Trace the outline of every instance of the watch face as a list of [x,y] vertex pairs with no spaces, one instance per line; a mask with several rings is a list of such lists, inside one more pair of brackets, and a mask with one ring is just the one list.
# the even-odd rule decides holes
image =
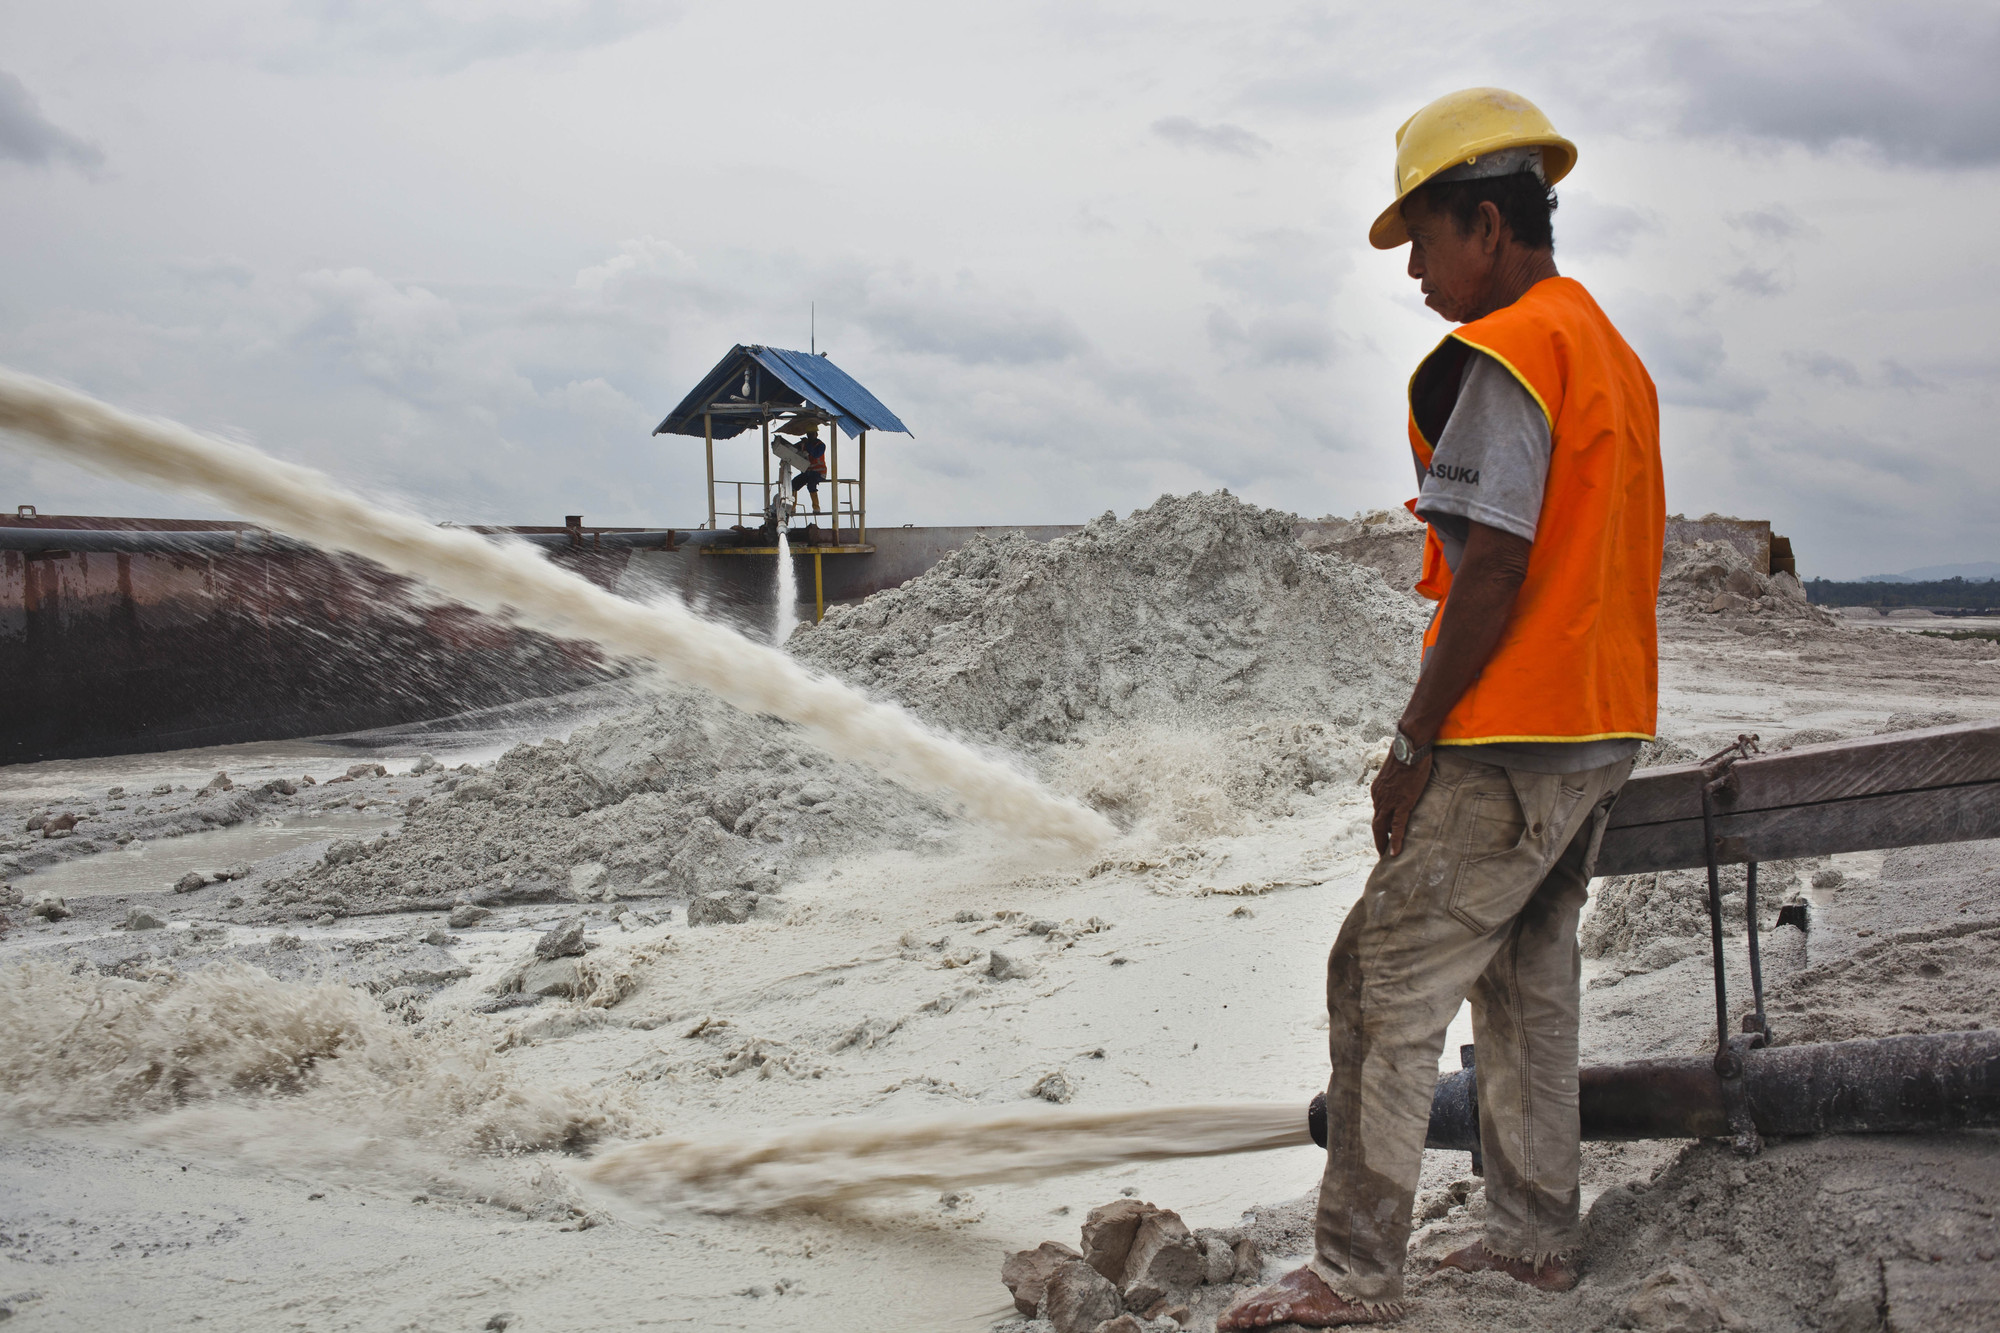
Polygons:
[[1408,764],[1412,755],[1412,749],[1406,737],[1399,730],[1393,738],[1391,753],[1398,762]]

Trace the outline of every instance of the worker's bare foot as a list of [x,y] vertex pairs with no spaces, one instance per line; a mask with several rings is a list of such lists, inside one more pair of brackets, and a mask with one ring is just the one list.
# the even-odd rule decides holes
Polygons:
[[1506,1258],[1490,1251],[1479,1241],[1443,1257],[1437,1264],[1437,1269],[1454,1269],[1467,1272],[1493,1271],[1502,1273],[1524,1284],[1545,1292],[1565,1292],[1574,1288],[1581,1277],[1576,1258],[1551,1258],[1536,1266],[1523,1259]]
[[1301,1268],[1233,1304],[1219,1319],[1216,1326],[1218,1333],[1234,1330],[1255,1330],[1288,1323],[1311,1327],[1329,1327],[1390,1322],[1396,1315],[1347,1301],[1335,1294],[1311,1268]]

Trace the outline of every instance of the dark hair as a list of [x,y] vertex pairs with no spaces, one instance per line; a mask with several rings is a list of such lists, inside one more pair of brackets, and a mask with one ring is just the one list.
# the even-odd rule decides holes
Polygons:
[[1458,181],[1430,182],[1419,189],[1427,207],[1450,216],[1460,234],[1468,233],[1478,218],[1481,203],[1492,202],[1517,241],[1530,249],[1553,249],[1552,216],[1558,205],[1557,195],[1531,172],[1523,171],[1500,176]]

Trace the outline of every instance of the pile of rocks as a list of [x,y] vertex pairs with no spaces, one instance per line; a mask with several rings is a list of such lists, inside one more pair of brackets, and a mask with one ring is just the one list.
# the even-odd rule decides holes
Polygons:
[[1081,1228],[1081,1252],[1055,1240],[1008,1256],[1001,1271],[1018,1311],[1060,1333],[1173,1333],[1192,1322],[1200,1288],[1256,1282],[1263,1266],[1256,1242],[1236,1232],[1208,1229],[1192,1232],[1176,1213],[1135,1199],[1122,1199],[1092,1210]]
[[1377,570],[1391,587],[1416,599],[1415,584],[1420,578],[1426,526],[1403,507],[1359,513],[1350,519],[1330,515],[1300,527],[1299,543],[1310,551],[1334,554]]
[[1833,626],[1838,618],[1811,603],[1797,577],[1783,571],[1769,576],[1758,571],[1741,551],[1727,542],[1699,541],[1667,544],[1662,571],[1659,605],[1662,613],[1687,618],[1715,615],[1727,619],[1757,618]]

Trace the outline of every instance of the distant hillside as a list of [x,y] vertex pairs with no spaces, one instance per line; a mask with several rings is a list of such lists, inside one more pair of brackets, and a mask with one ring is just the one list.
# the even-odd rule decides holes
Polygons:
[[2000,584],[1988,579],[1969,579],[1961,577],[1920,581],[1890,576],[1903,581],[1860,580],[1843,583],[1814,578],[1804,584],[1809,600],[1817,605],[1838,606],[1973,608],[2000,608]]
[[1989,581],[2000,579],[2000,562],[1988,561],[1924,567],[1910,570],[1898,574],[1880,574],[1865,576],[1853,581],[1863,583],[1912,583],[1949,580],[1955,578],[1971,581]]

